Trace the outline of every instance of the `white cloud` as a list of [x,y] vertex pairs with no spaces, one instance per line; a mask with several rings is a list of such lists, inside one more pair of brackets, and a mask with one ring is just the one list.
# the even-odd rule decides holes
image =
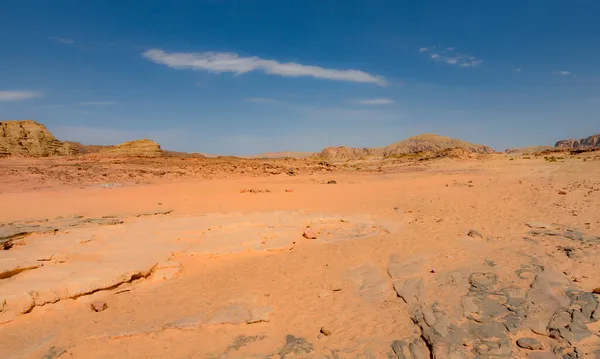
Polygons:
[[237,75],[244,74],[253,71],[261,71],[267,74],[289,77],[302,77],[306,76],[323,79],[363,83],[372,83],[381,86],[387,86],[388,82],[383,77],[358,70],[346,70],[330,69],[317,66],[304,65],[295,63],[283,63],[273,60],[263,59],[256,57],[242,57],[234,53],[205,52],[201,53],[167,53],[160,49],[148,49],[142,56],[158,64],[163,64],[176,69],[182,69],[203,70],[217,74],[227,72],[233,73]]
[[558,75],[565,76],[571,75],[571,72],[569,71],[558,71],[554,72],[554,74]]
[[44,95],[40,92],[32,91],[0,91],[0,101],[12,102],[26,100],[41,97]]
[[75,42],[74,40],[70,38],[52,37],[50,39],[55,41],[61,44],[71,45],[76,43]]
[[435,45],[429,48],[425,47],[419,49],[420,52],[433,52],[429,56],[431,59],[437,62],[443,62],[452,65],[462,67],[475,67],[480,65],[485,61],[480,60],[473,56],[462,54],[455,49],[457,48],[451,47],[438,49]]
[[255,103],[270,104],[279,102],[275,99],[271,98],[265,98],[257,97],[255,98],[249,98],[245,99],[246,102]]
[[88,106],[86,105],[95,106],[102,106],[119,105],[120,103],[121,102],[111,101],[89,101],[85,102],[82,102],[78,104],[81,105]]
[[368,99],[362,100],[358,102],[359,104],[368,105],[384,105],[391,104],[395,103],[395,101],[390,99],[384,98],[379,98],[375,99]]
[[522,72],[522,69],[521,68],[517,68],[516,67],[515,72],[520,73]]

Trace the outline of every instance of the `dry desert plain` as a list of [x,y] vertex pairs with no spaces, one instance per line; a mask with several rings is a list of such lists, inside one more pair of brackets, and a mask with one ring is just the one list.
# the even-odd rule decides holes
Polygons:
[[0,251],[0,358],[511,358],[600,358],[598,293],[600,285],[600,161],[597,151],[548,161],[541,156],[484,155],[470,158],[406,162],[351,162],[332,164],[306,160],[176,159],[41,159],[9,158],[0,160],[0,236],[4,250]]

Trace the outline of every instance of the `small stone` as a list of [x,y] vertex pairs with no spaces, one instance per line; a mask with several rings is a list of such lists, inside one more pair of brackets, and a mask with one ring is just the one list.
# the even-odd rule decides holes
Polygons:
[[326,336],[330,336],[332,334],[331,330],[325,327],[323,327],[320,329],[320,333],[324,334]]
[[95,312],[100,312],[106,310],[108,307],[106,302],[102,301],[95,301],[91,303],[90,304],[91,310]]
[[559,190],[558,193],[560,195],[566,195],[567,193],[567,192],[563,190]]
[[517,346],[518,346],[524,349],[533,350],[542,350],[543,348],[542,344],[536,339],[534,338],[521,338],[517,340]]
[[285,192],[290,193],[295,191],[292,189],[285,189]]
[[596,287],[598,288],[594,288],[592,291],[592,293],[596,294],[600,294],[600,287]]
[[466,234],[470,237],[475,238],[483,238],[483,237],[482,233],[474,229],[472,229]]
[[306,227],[304,230],[303,235],[305,238],[310,239],[317,239],[317,234],[314,230],[309,227]]
[[326,183],[329,184],[337,184],[337,181],[333,180],[330,180]]

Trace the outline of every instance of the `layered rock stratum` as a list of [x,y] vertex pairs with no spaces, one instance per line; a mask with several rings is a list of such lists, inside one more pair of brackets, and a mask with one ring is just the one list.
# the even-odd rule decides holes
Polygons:
[[560,148],[577,149],[600,148],[600,134],[596,134],[582,139],[577,140],[573,139],[561,140],[555,143],[555,147]]
[[44,125],[31,120],[12,120],[0,122],[0,155],[18,155],[42,157],[53,156],[61,156],[74,154],[78,151],[69,144],[59,141]]

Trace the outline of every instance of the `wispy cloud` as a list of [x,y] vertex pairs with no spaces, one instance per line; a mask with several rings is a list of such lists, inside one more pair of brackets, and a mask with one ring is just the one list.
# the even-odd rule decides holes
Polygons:
[[41,97],[44,95],[42,93],[35,91],[0,91],[0,101],[11,102],[26,100]]
[[520,68],[516,68],[514,71],[518,73],[521,73],[522,71],[522,69]]
[[571,72],[570,71],[566,71],[562,70],[564,71],[555,71],[554,73],[555,75],[566,76],[571,75]]
[[443,62],[452,65],[462,67],[476,67],[482,64],[484,61],[470,55],[461,53],[453,47],[449,47],[445,48],[441,47],[433,46],[431,47],[423,47],[419,49],[419,52],[424,53],[429,53],[429,57],[433,60],[437,62]]
[[278,101],[276,99],[270,98],[254,97],[256,98],[249,98],[245,99],[245,102],[256,103],[269,104],[278,103]]
[[79,105],[88,106],[105,106],[118,105],[122,103],[115,101],[88,101],[86,102],[80,102]]
[[182,53],[176,52],[168,53],[160,49],[150,49],[142,53],[144,57],[156,63],[166,65],[172,68],[181,69],[203,70],[217,74],[227,72],[239,75],[254,71],[260,71],[267,74],[288,77],[312,77],[322,79],[363,83],[370,83],[386,87],[389,83],[381,76],[358,70],[348,70],[330,69],[317,66],[305,65],[290,62],[282,63],[274,60],[264,59],[257,57],[242,57],[234,53],[207,52],[199,53]]
[[385,98],[378,98],[376,99],[367,99],[358,101],[359,104],[366,105],[384,105],[391,104],[395,103],[395,101],[391,99]]
[[62,44],[70,45],[75,44],[75,40],[74,40],[70,38],[54,37],[50,37],[50,39],[59,43]]

